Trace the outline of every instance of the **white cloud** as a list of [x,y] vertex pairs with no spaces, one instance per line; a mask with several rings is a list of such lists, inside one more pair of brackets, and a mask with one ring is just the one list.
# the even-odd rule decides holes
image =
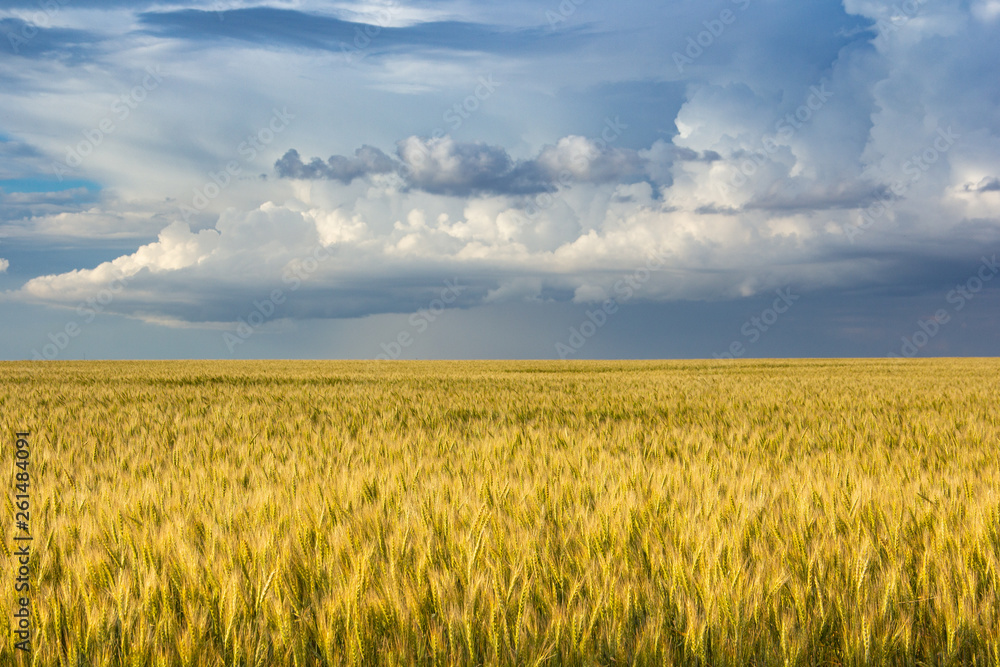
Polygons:
[[99,265],[93,269],[76,270],[62,274],[42,276],[28,281],[21,290],[23,295],[32,300],[68,303],[85,299],[95,292],[122,281],[128,281],[144,270],[154,275],[176,272],[204,261],[218,248],[220,235],[216,230],[209,230],[193,233],[185,223],[176,222],[164,229],[156,242],[142,246],[136,252]]
[[972,10],[977,19],[985,23],[993,23],[1000,15],[1000,0],[981,0],[973,4]]
[[619,181],[624,177],[639,173],[643,165],[638,155],[633,151],[608,146],[606,142],[579,136],[569,136],[561,139],[553,146],[545,146],[536,161],[548,171],[553,180],[559,179],[561,174],[566,175],[570,181],[595,182]]

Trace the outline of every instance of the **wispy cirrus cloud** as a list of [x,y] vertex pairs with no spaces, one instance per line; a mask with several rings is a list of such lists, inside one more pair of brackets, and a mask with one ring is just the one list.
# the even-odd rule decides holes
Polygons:
[[191,40],[232,39],[262,45],[300,49],[306,48],[346,53],[359,48],[370,49],[370,53],[380,54],[403,48],[418,48],[435,51],[499,53],[560,51],[580,42],[578,27],[555,33],[544,27],[514,28],[462,21],[427,21],[404,26],[383,25],[345,20],[327,15],[290,9],[261,6],[217,11],[193,9],[142,12],[138,17],[145,30],[158,37]]

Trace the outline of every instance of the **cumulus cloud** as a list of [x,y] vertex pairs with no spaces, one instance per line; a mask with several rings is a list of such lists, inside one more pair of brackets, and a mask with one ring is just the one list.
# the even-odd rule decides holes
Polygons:
[[354,157],[332,156],[325,163],[318,158],[313,158],[309,164],[303,164],[298,152],[293,148],[275,163],[275,169],[279,175],[286,178],[303,179],[316,179],[320,178],[339,181],[348,184],[357,178],[372,174],[382,174],[395,171],[397,167],[391,158],[380,150],[366,145],[356,150]]
[[67,303],[86,299],[98,290],[105,289],[119,281],[129,281],[142,271],[151,275],[175,273],[203,261],[218,247],[219,233],[215,230],[204,230],[194,234],[186,224],[178,222],[170,225],[160,233],[157,241],[140,247],[136,252],[99,265],[93,269],[76,270],[61,274],[41,276],[28,281],[22,289],[22,294],[32,299]]
[[439,138],[410,137],[397,143],[397,153],[401,162],[401,170],[409,186],[433,193],[463,196],[484,193],[527,193],[543,191],[549,187],[529,163],[516,164],[504,148],[478,143],[460,143],[447,136]]
[[[226,211],[213,229],[195,230],[178,221],[163,230],[156,241],[94,268],[35,278],[10,296],[21,300],[74,305],[112,286],[122,287],[106,310],[151,321],[223,322],[238,319],[254,302],[281,288],[290,296],[279,317],[351,317],[381,312],[413,312],[447,278],[458,278],[466,288],[456,306],[527,300],[563,299],[582,303],[614,296],[623,278],[658,257],[658,268],[635,296],[650,300],[735,297],[796,282],[798,286],[853,283],[873,274],[867,258],[825,257],[826,249],[841,233],[801,213],[789,213],[778,221],[759,211],[740,217],[679,210],[656,198],[649,182],[593,184],[553,196],[549,205],[527,210],[521,197],[505,195],[468,199],[455,214],[453,196],[390,188],[368,189],[366,199],[330,206],[328,193],[311,191],[282,203],[268,203],[250,212]],[[373,210],[398,211],[398,218],[389,228],[370,215]],[[344,188],[338,181],[314,183],[321,190]]]
[[9,267],[9,263],[8,259],[0,258],[0,273],[2,273],[6,272]]
[[618,182],[643,173],[644,161],[637,151],[607,146],[601,142],[581,136],[569,136],[561,139],[553,146],[548,146],[543,149],[535,162],[553,181],[564,179],[574,182],[601,183]]
[[403,178],[407,186],[432,193],[465,196],[487,193],[528,194],[551,189],[551,180],[532,162],[516,163],[504,148],[480,143],[455,142],[451,137],[427,138],[412,136],[397,142],[396,158],[391,158],[380,150],[367,146],[358,150],[354,158],[334,155],[325,162],[315,157],[308,164],[303,164],[296,149],[289,150],[275,165],[278,176],[285,178],[338,180],[347,184],[356,178],[373,176],[394,172]]
[[502,195],[526,195],[554,191],[560,186],[630,182],[637,179],[651,178],[658,182],[668,181],[667,172],[676,161],[712,161],[720,158],[715,151],[700,152],[659,142],[646,152],[612,146],[608,140],[572,135],[561,138],[553,145],[545,145],[534,159],[514,160],[504,148],[483,143],[458,142],[448,135],[437,138],[411,136],[398,142],[395,159],[368,145],[358,149],[353,157],[335,155],[324,161],[315,157],[307,164],[303,163],[297,150],[291,149],[275,163],[275,171],[281,178],[311,180],[336,180],[346,184],[358,178],[377,176],[394,172],[402,177],[406,186],[431,193],[455,196]]

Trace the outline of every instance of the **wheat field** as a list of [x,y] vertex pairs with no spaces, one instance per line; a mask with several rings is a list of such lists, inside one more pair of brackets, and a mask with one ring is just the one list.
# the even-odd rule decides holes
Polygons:
[[32,652],[15,651],[11,611],[2,614],[0,664],[65,665],[976,665],[1000,667],[1000,360],[854,360],[850,361],[604,362],[79,362],[0,364],[0,408],[6,451],[0,594],[6,610],[14,610],[14,432],[31,431]]

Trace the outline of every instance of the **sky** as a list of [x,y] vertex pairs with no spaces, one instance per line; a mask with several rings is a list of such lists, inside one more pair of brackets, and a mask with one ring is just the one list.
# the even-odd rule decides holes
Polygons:
[[617,0],[407,1],[231,0],[5,0],[0,7],[0,359],[162,359],[201,358],[507,359],[995,356],[1000,353],[1000,55],[1000,0]]

